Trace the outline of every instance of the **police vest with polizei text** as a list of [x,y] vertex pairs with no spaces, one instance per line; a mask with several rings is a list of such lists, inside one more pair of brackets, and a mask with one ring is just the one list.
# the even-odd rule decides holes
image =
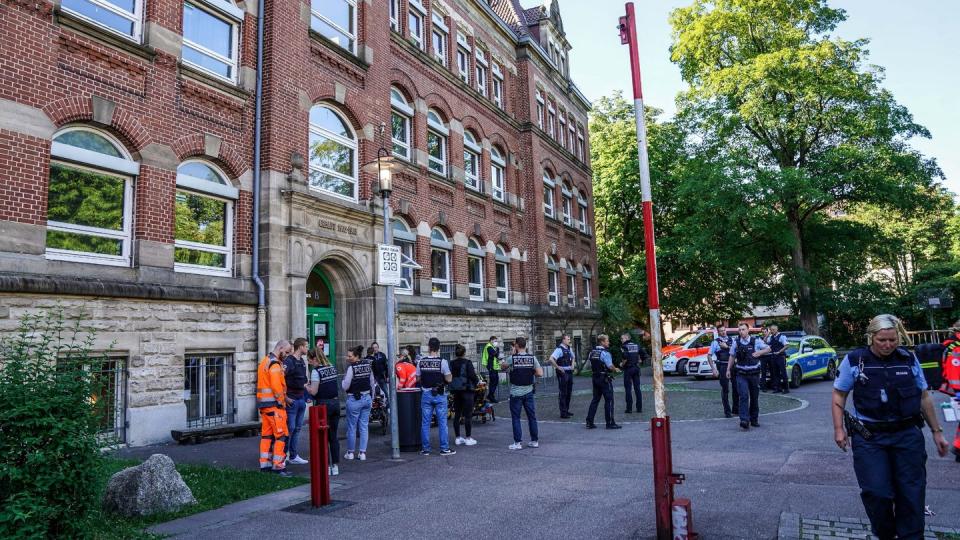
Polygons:
[[536,361],[533,355],[526,353],[521,353],[512,355],[511,362],[511,367],[509,376],[510,384],[516,386],[530,386],[534,384],[535,377]]
[[571,367],[573,364],[573,356],[570,348],[561,344],[558,348],[559,348],[561,352],[561,356],[556,359],[558,366],[563,367]]
[[443,359],[439,357],[424,357],[419,360],[418,366],[420,371],[420,387],[423,389],[431,389],[443,385],[444,381],[442,370],[442,365]]
[[338,399],[338,387],[337,383],[338,373],[335,366],[322,366],[315,369],[319,376],[319,387],[316,395],[316,399],[321,400]]
[[364,361],[350,365],[352,372],[352,377],[350,386],[348,392],[352,394],[366,392],[372,391],[370,380],[370,376],[372,372],[372,366]]
[[761,364],[761,360],[752,356],[756,349],[756,341],[759,339],[755,336],[750,336],[748,344],[744,344],[738,336],[736,343],[736,361],[737,359],[736,369],[741,373],[748,374],[752,374],[760,371]]
[[716,337],[715,340],[718,344],[725,344],[729,347],[726,349],[718,346],[718,348],[715,354],[717,362],[721,363],[725,363],[729,362],[730,354],[730,347],[732,343],[732,339],[728,336]]
[[920,419],[922,390],[918,387],[913,369],[915,365],[915,358],[908,350],[899,347],[888,359],[881,359],[874,355],[868,347],[862,347],[849,353],[847,358],[850,366],[859,370],[853,390],[854,407],[859,414],[878,421],[901,421],[911,419]]
[[588,359],[590,363],[593,379],[600,379],[605,377],[608,373],[608,369],[605,363],[602,359],[602,355],[601,353],[607,350],[603,347],[598,346],[589,353]]
[[624,356],[623,368],[630,368],[639,366],[639,345],[631,341],[627,341],[621,346]]
[[768,344],[771,350],[771,354],[776,357],[786,356],[784,355],[785,346],[779,339],[781,334],[778,334],[770,336]]

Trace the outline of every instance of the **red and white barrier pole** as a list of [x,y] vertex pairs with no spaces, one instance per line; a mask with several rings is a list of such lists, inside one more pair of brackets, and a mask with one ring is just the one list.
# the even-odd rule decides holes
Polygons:
[[661,325],[658,279],[656,261],[653,208],[641,78],[634,6],[632,2],[626,2],[626,15],[619,19],[620,43],[629,45],[635,112],[644,233],[652,357],[655,415],[651,420],[651,438],[654,462],[654,489],[657,531],[657,539],[671,539],[673,530],[672,508],[674,504],[673,485],[681,483],[684,476],[674,474],[672,470],[672,457],[669,416],[667,415],[662,360]]
[[311,479],[311,501],[313,508],[331,504],[328,459],[329,452],[327,414],[326,405],[318,405],[310,408],[309,424],[310,428],[310,457]]

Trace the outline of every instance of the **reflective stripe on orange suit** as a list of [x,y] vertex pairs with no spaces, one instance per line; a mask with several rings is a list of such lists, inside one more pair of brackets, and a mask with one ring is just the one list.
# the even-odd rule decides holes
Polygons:
[[942,365],[943,390],[947,393],[954,395],[960,390],[960,342],[952,340],[945,343],[947,349],[945,350]]
[[263,358],[258,366],[257,389],[257,402],[261,417],[261,435],[259,461],[261,468],[271,467],[276,470],[284,468],[284,461],[288,434],[286,410],[285,412],[286,387],[283,368],[278,360],[268,355]]
[[397,385],[398,389],[412,388],[416,387],[416,368],[413,364],[406,362],[401,362],[396,364],[397,380]]

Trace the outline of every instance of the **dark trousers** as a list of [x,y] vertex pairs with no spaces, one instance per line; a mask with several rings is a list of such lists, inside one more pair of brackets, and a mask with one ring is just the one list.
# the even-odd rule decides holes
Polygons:
[[453,392],[454,404],[454,417],[453,421],[455,436],[460,438],[460,422],[462,418],[465,426],[464,430],[467,438],[471,437],[473,404],[474,406],[475,395],[473,391],[465,392]]
[[338,464],[340,455],[340,445],[338,435],[338,429],[340,418],[340,403],[338,399],[331,399],[327,400],[318,400],[315,405],[326,405],[328,429],[327,435],[331,464]]
[[890,433],[873,433],[871,440],[866,440],[856,433],[852,434],[852,447],[855,473],[861,490],[861,497],[874,534],[882,540],[891,539],[923,539],[926,478],[925,464],[927,459],[924,438],[920,428],[912,427],[907,429]]
[[496,394],[499,382],[499,372],[495,370],[491,371],[488,371],[488,389],[487,400],[493,402],[491,401],[496,401]]
[[640,379],[640,366],[634,366],[623,369],[626,406],[626,411],[629,412],[633,409],[633,398],[636,397],[636,409],[638,412],[642,411],[642,403]]
[[760,357],[761,370],[759,382],[761,388],[766,390],[771,388],[770,380],[771,368],[771,355],[765,355]]
[[786,365],[786,356],[776,355],[771,357],[770,363],[771,381],[772,388],[776,391],[789,391],[789,383]]
[[522,396],[511,396],[509,399],[509,406],[511,414],[514,441],[518,443],[522,441],[521,409],[526,413],[530,438],[531,441],[538,441],[538,427],[535,408],[535,396],[533,391]]
[[[738,414],[739,408],[739,394],[735,380],[728,378],[726,374],[728,362],[717,362],[717,368],[719,375],[719,380],[721,388],[721,396],[724,414]],[[732,399],[733,407],[731,410],[731,403],[729,397],[732,388]]]
[[601,396],[604,401],[604,412],[606,425],[611,425],[615,423],[613,412],[614,407],[613,398],[614,398],[612,381],[605,378],[600,380],[593,378],[593,395],[592,400],[589,406],[586,424],[593,424]]
[[573,372],[560,369],[556,370],[559,390],[558,398],[559,404],[559,408],[561,415],[565,415],[569,414],[569,411],[573,387]]
[[759,375],[755,373],[751,374],[738,373],[736,376],[737,389],[739,394],[739,417],[742,422],[758,422],[759,412]]

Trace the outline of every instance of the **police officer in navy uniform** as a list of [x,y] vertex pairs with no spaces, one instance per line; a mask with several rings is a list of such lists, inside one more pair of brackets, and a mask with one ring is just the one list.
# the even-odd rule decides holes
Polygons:
[[587,430],[596,428],[594,420],[601,397],[604,401],[604,412],[607,429],[622,429],[620,425],[616,424],[614,418],[613,387],[612,383],[613,373],[621,371],[613,365],[612,357],[607,349],[609,345],[608,335],[602,334],[597,337],[597,345],[589,354],[588,359],[591,365],[592,377],[593,397],[589,407],[586,422]]
[[428,355],[419,359],[416,370],[417,378],[422,391],[421,398],[421,440],[422,446],[421,455],[431,455],[430,427],[432,418],[436,413],[439,430],[440,456],[454,455],[455,451],[449,448],[448,427],[448,401],[445,386],[452,381],[452,374],[447,360],[441,357],[439,353],[440,343],[439,338],[431,337],[428,341]]
[[339,442],[338,429],[340,418],[341,406],[339,398],[338,372],[336,367],[332,365],[323,353],[313,349],[308,352],[308,357],[311,368],[311,378],[307,390],[313,397],[315,404],[326,406],[326,415],[328,428],[328,447],[330,455],[330,462],[329,473],[334,476],[339,474],[338,468],[340,447]]
[[[715,336],[708,352],[708,360],[715,376],[719,378],[721,389],[721,399],[725,417],[730,419],[733,414],[739,414],[739,394],[735,382],[730,380],[728,369],[730,358],[730,354],[733,344],[733,338],[727,335],[726,326],[722,321],[718,321],[715,326]],[[732,386],[732,409],[729,395]]]
[[555,350],[549,358],[550,364],[554,367],[557,377],[559,389],[558,402],[559,400],[560,417],[564,419],[572,418],[569,408],[572,395],[573,383],[573,369],[575,358],[570,346],[571,338],[569,334],[564,334],[560,342]]
[[759,336],[749,336],[749,325],[740,322],[738,338],[734,340],[730,355],[730,361],[727,368],[728,379],[732,373],[736,373],[736,382],[739,395],[739,408],[740,428],[745,431],[749,430],[750,426],[759,427],[759,403],[760,381],[762,356],[768,354],[770,349]]
[[767,343],[771,350],[770,359],[770,367],[771,385],[773,393],[789,393],[789,380],[786,365],[786,353],[787,339],[784,335],[779,333],[779,329],[777,325],[770,325],[769,328],[770,333],[767,339]]
[[[924,421],[930,426],[938,453],[942,457],[947,454],[948,445],[943,436],[920,364],[916,357],[900,345],[909,342],[902,324],[895,316],[884,314],[873,318],[868,325],[866,334],[868,345],[850,352],[841,363],[833,392],[833,421],[836,445],[845,451],[852,442],[854,468],[861,491],[861,497],[874,534],[881,539],[922,539],[924,535],[924,517],[927,456],[922,428]],[[848,428],[844,429],[845,403],[852,390],[854,414],[847,418]]]
[[640,367],[641,363],[646,357],[646,353],[639,345],[632,341],[632,336],[628,333],[621,334],[621,350],[623,354],[623,361],[621,366],[624,376],[624,382],[626,406],[625,414],[631,414],[633,411],[633,398],[636,397],[636,412],[642,412],[642,402],[640,380]]

